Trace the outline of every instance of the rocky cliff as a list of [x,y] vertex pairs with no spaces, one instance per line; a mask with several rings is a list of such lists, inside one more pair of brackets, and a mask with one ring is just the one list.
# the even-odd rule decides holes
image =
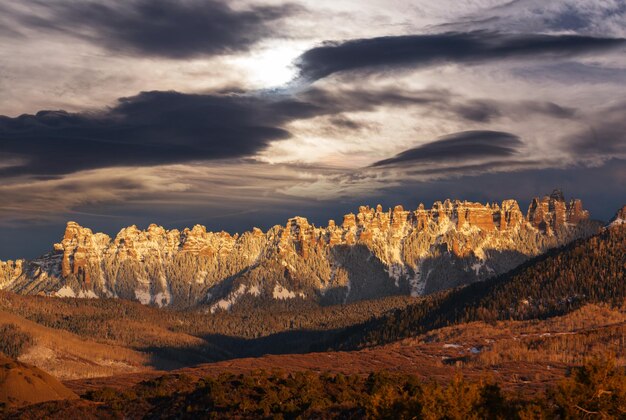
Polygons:
[[183,231],[151,225],[144,231],[132,226],[122,229],[114,239],[69,221],[62,240],[52,252],[32,261],[23,260],[0,262],[0,288],[26,294],[41,294],[65,297],[118,297],[161,306],[189,307],[202,305],[212,310],[229,309],[235,304],[252,299],[309,299],[323,304],[359,300],[397,294],[421,295],[481,280],[509,270],[531,257],[573,240],[597,232],[599,224],[591,221],[580,200],[565,201],[562,193],[556,191],[549,196],[533,199],[525,217],[515,200],[484,204],[448,200],[436,203],[429,209],[420,204],[416,210],[405,210],[401,205],[385,211],[382,207],[361,206],[357,214],[347,214],[340,225],[331,219],[326,227],[316,227],[301,217],[290,218],[284,226],[275,226],[266,232],[256,228],[240,235],[223,232],[207,232],[205,227],[198,225]]
[[614,226],[619,225],[626,224],[626,205],[623,206],[618,210],[615,216],[610,220],[609,225],[610,226]]

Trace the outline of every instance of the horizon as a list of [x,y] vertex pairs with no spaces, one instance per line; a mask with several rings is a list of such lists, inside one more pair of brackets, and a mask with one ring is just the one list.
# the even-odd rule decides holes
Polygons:
[[[278,226],[284,226],[288,219],[300,217],[305,219],[314,227],[325,228],[330,220],[334,220],[337,225],[341,225],[342,219],[345,215],[358,213],[358,207],[363,206],[374,208],[378,205],[382,206],[384,212],[391,212],[396,205],[402,205],[404,210],[413,211],[422,203],[426,209],[431,209],[435,202],[443,202],[447,200],[472,203],[487,204],[495,203],[500,204],[505,200],[515,200],[518,204],[523,217],[527,217],[530,204],[534,198],[542,198],[559,189],[555,188],[549,192],[524,199],[512,198],[512,197],[495,200],[474,201],[467,199],[453,199],[449,198],[434,200],[429,205],[425,202],[419,202],[411,207],[406,204],[398,203],[390,205],[363,203],[334,217],[324,218],[327,213],[310,216],[303,214],[296,214],[287,217],[276,223],[269,222],[264,225],[258,225],[250,224],[248,228],[237,230],[221,229],[219,221],[213,224],[194,223],[190,220],[188,224],[170,225],[164,225],[152,222],[136,223],[103,229],[99,229],[87,224],[82,223],[75,220],[68,220],[54,227],[54,231],[59,233],[50,243],[42,244],[46,249],[28,256],[0,256],[0,261],[37,258],[51,251],[53,245],[61,240],[68,223],[76,223],[82,227],[90,229],[94,233],[103,233],[113,239],[125,228],[135,226],[144,232],[152,223],[169,231],[190,229],[197,225],[205,227],[208,232],[219,232],[223,231],[231,235],[239,235],[250,231],[254,228],[259,228],[265,233],[272,228]],[[589,208],[583,199],[583,208],[590,212],[590,220],[596,220],[607,223],[623,205],[617,206],[613,212],[604,212],[610,216],[602,218],[597,217]],[[570,196],[563,191],[566,203],[579,197]],[[46,233],[50,237],[53,233]],[[213,229],[209,226],[218,226]],[[223,219],[221,216],[216,218]]]

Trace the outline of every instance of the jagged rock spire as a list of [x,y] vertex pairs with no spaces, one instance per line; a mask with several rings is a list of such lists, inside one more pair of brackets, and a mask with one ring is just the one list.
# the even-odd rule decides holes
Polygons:
[[234,235],[224,232],[209,232],[201,225],[181,230],[169,230],[153,224],[143,230],[134,225],[123,229],[113,238],[101,233],[94,233],[74,222],[68,222],[62,241],[54,246],[54,252],[30,263],[21,261],[0,263],[0,287],[28,293],[48,293],[68,296],[115,297],[138,300],[145,304],[189,306],[208,304],[212,308],[228,308],[244,294],[271,298],[277,295],[284,297],[305,296],[334,303],[398,294],[419,295],[484,279],[512,268],[521,261],[593,230],[593,225],[582,224],[589,216],[578,199],[566,203],[562,193],[556,191],[548,196],[533,199],[525,219],[516,200],[485,204],[450,199],[435,202],[430,209],[421,204],[412,211],[399,205],[392,208],[361,206],[356,213],[347,214],[340,226],[329,220],[328,227],[317,227],[302,217],[293,217],[283,226],[277,225],[265,232],[258,229]]
[[529,207],[527,215],[527,219],[533,227],[549,233],[567,224],[576,224],[589,218],[589,212],[583,209],[582,201],[578,199],[573,199],[567,204],[563,194],[560,190],[556,189],[549,196],[545,196],[541,199],[536,197],[532,201]]

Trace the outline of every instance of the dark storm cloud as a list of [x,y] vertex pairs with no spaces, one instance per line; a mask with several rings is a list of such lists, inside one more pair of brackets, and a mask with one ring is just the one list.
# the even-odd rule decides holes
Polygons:
[[120,99],[117,106],[98,113],[69,113],[62,111],[41,111],[34,115],[24,115],[14,118],[0,116],[0,153],[22,163],[0,169],[0,176],[12,176],[24,174],[51,175],[69,173],[85,169],[127,165],[151,165],[213,159],[236,158],[252,155],[264,148],[270,141],[288,138],[290,134],[279,126],[292,119],[303,118],[327,112],[313,104],[288,98],[273,100],[267,98],[235,95],[192,95],[173,92],[145,92],[136,96]]
[[47,12],[44,16],[32,15],[21,15],[17,18],[22,24],[31,27],[59,31],[81,37],[115,51],[127,51],[143,55],[182,58],[205,55],[214,55],[246,50],[260,40],[275,35],[277,21],[293,14],[301,8],[292,5],[270,6],[254,6],[244,10],[233,10],[226,1],[212,0],[134,0],[130,1],[101,2],[41,1],[36,3]]
[[461,161],[471,159],[490,157],[506,157],[514,155],[523,144],[519,138],[511,133],[495,131],[466,131],[448,135],[433,141],[405,151],[391,158],[375,162],[372,166],[383,166],[399,164],[407,164],[419,162],[438,162]]
[[[145,166],[207,160],[249,158],[263,150],[270,142],[289,138],[291,134],[283,127],[292,121],[321,116],[332,116],[328,122],[337,130],[377,130],[376,125],[343,114],[356,111],[371,111],[383,106],[421,106],[427,109],[458,115],[468,120],[482,122],[511,113],[519,118],[529,113],[538,113],[550,116],[563,117],[575,111],[550,103],[539,102],[503,103],[495,101],[451,99],[455,96],[445,90],[404,91],[397,89],[329,91],[312,88],[293,96],[276,94],[247,95],[243,94],[210,94],[200,95],[154,91],[120,99],[116,106],[97,112],[70,113],[63,111],[41,111],[33,115],[27,114],[15,118],[0,116],[0,152],[4,165],[0,165],[0,177],[30,175],[42,178],[90,169],[125,166]],[[438,151],[457,150],[441,158],[449,159],[482,155],[500,155],[512,152],[517,143],[509,134],[486,131],[460,133],[420,147],[412,153],[423,153],[423,159],[437,157]]]
[[359,130],[364,128],[364,124],[360,122],[355,121],[349,118],[341,116],[333,117],[330,121],[333,125],[333,126],[348,130]]
[[392,36],[364,39],[356,39],[343,42],[328,42],[319,47],[308,50],[299,57],[298,61],[301,77],[310,80],[317,80],[339,72],[350,71],[369,71],[375,69],[401,67],[424,67],[449,62],[473,63],[494,60],[535,57],[567,57],[579,54],[594,52],[626,45],[626,40],[619,38],[600,38],[570,35],[510,34],[482,31],[474,31],[467,33],[451,33],[420,35]]
[[389,91],[385,92],[351,91],[341,93],[312,89],[295,96],[282,95],[210,94],[200,95],[154,91],[119,99],[117,105],[98,112],[70,113],[63,111],[41,111],[33,115],[27,114],[13,118],[0,115],[0,154],[5,165],[0,167],[0,177],[12,177],[22,175],[33,175],[41,178],[91,169],[124,166],[146,166],[206,160],[248,158],[263,150],[270,142],[290,138],[290,133],[282,127],[290,121],[325,115],[334,115],[333,122],[354,129],[368,124],[350,121],[339,114],[347,111],[372,110],[379,106],[415,103],[430,103],[436,95],[432,92],[420,92],[412,94]]
[[374,102],[365,100],[369,97],[366,93],[343,96],[312,89],[299,96],[230,94],[196,95],[173,92],[145,92],[129,98],[121,98],[116,106],[96,113],[70,113],[63,111],[41,111],[33,115],[22,115],[15,118],[0,116],[0,151],[4,165],[0,167],[0,177],[24,175],[46,176],[71,173],[82,170],[118,166],[144,166],[206,160],[250,157],[265,148],[269,142],[289,138],[291,134],[281,127],[290,121],[356,109],[372,109],[388,101],[392,102],[400,100],[387,93]]
[[575,117],[577,112],[576,108],[568,107],[564,107],[555,103],[551,102],[524,101],[521,103],[529,112],[536,112],[548,116],[555,118],[562,118],[566,119]]

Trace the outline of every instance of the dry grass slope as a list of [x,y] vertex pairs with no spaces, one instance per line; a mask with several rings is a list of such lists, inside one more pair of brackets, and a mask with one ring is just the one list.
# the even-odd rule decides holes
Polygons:
[[16,407],[48,401],[53,400],[65,400],[78,398],[76,394],[69,390],[56,379],[38,368],[0,356],[0,407]]
[[122,346],[99,343],[94,340],[85,339],[69,332],[49,328],[5,311],[0,311],[0,324],[8,324],[16,326],[24,334],[30,336],[33,344],[25,351],[18,355],[20,361],[34,365],[60,379],[70,379],[88,377],[108,376],[122,373],[149,369],[150,360],[148,356],[139,352]]

